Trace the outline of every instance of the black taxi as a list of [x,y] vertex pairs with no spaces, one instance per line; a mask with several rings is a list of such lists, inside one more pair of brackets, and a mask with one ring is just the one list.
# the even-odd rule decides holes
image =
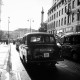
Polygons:
[[53,34],[51,34],[44,32],[31,32],[33,33],[29,33],[25,34],[22,40],[22,45],[21,43],[19,50],[20,48],[19,52],[20,50],[20,59],[26,64],[35,64],[39,65],[43,64],[54,65],[58,62],[56,61],[64,60],[61,58],[60,51],[60,47],[57,45],[56,40]]
[[68,58],[75,61],[80,61],[80,33],[70,33],[72,34],[67,34],[61,37],[61,42],[62,48],[61,49],[61,53],[64,58]]

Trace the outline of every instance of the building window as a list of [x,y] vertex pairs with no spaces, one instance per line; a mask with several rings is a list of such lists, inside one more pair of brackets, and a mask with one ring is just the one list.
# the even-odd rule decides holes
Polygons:
[[67,6],[65,6],[65,14],[67,10]]
[[57,13],[57,18],[58,16],[58,11]]
[[59,6],[60,8],[60,4],[59,2]]
[[55,18],[55,13],[54,15],[54,20]]
[[75,0],[73,0],[72,5],[72,10],[75,6]]
[[58,21],[56,21],[56,27],[58,27]]
[[75,14],[74,16],[74,13],[72,13],[72,21],[73,23],[75,19],[74,18]]
[[63,14],[63,7],[62,9],[62,16]]
[[57,26],[57,20],[56,22],[56,28]]
[[80,20],[80,10],[78,8],[77,19],[79,22]]
[[60,9],[59,11],[59,17],[60,15]]
[[50,20],[51,22],[51,18],[50,16]]
[[60,25],[60,19],[59,21],[59,27]]
[[57,8],[58,10],[58,6],[57,4]]
[[63,17],[61,20],[61,26],[63,26]]
[[71,22],[71,15],[68,15],[68,24],[72,23]]
[[64,4],[64,0],[62,0],[62,6]]
[[68,5],[69,13],[71,10],[71,3],[69,3]]
[[64,19],[64,25],[66,25],[66,16]]
[[77,5],[80,5],[80,0],[77,0]]
[[55,20],[54,22],[54,29],[55,27]]
[[52,16],[52,21],[53,19],[53,14]]

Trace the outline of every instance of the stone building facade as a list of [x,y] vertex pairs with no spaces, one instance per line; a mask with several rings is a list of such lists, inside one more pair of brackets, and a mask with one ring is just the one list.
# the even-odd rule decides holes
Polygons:
[[53,5],[52,6],[48,11],[48,17],[47,28],[47,32],[52,34],[56,34],[60,36],[64,35],[68,33],[72,33],[79,32],[80,30],[80,0],[53,0]]

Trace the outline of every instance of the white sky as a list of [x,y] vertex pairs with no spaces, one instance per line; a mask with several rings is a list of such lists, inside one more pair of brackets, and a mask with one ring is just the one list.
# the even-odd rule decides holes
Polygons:
[[30,22],[26,21],[29,20],[34,20],[34,22],[31,21],[31,27],[34,29],[38,29],[40,26],[41,20],[41,16],[42,6],[44,10],[44,21],[47,20],[47,13],[50,8],[52,5],[52,0],[2,0],[3,3],[2,8],[1,19],[2,17],[1,25],[0,29],[4,30],[8,30],[8,17],[10,17],[9,31],[10,29],[12,31],[19,28],[29,28],[30,26]]

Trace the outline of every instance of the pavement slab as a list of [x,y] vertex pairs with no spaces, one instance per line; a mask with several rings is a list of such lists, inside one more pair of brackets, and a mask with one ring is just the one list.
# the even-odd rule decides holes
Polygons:
[[5,70],[1,69],[3,70],[0,69],[0,80],[21,80],[20,76],[18,72],[12,71],[10,73]]

